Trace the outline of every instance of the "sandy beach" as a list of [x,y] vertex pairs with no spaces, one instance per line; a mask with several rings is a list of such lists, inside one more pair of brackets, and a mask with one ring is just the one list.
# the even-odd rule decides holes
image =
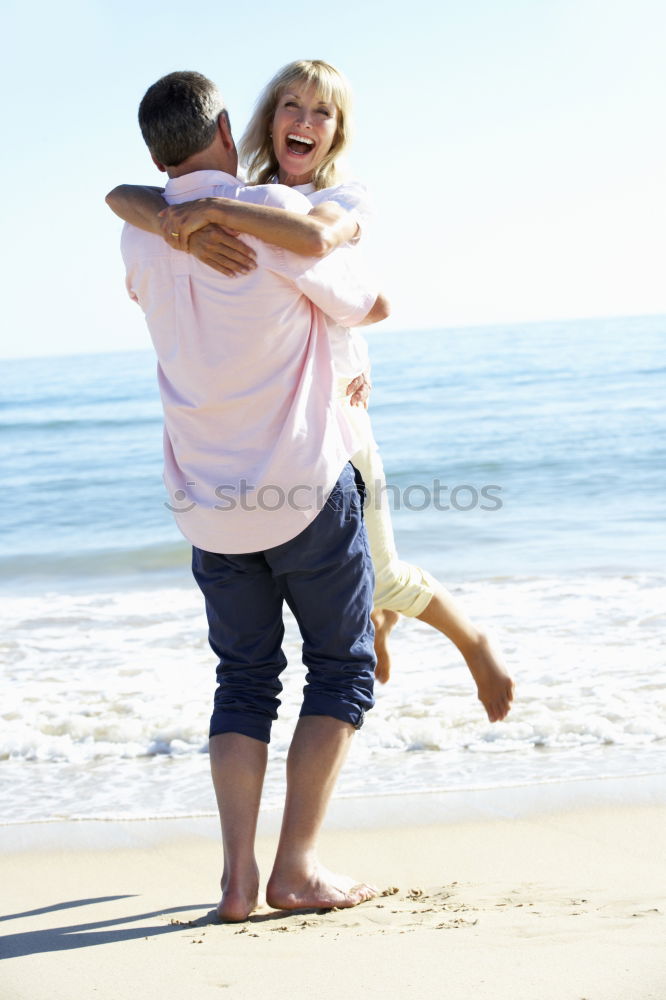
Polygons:
[[[94,822],[13,825],[1,828],[2,923],[0,992],[4,1000],[72,1000],[76,998],[233,998],[354,997],[438,997],[510,1000],[662,1000],[666,993],[666,870],[663,843],[666,815],[663,791],[654,778],[566,784],[450,795],[378,798],[333,803],[321,857],[330,867],[376,883],[382,895],[352,911],[284,913],[262,907],[243,925],[221,925],[213,918],[221,855],[215,819],[104,823]],[[264,877],[270,866],[278,815],[263,814],[258,854]]]

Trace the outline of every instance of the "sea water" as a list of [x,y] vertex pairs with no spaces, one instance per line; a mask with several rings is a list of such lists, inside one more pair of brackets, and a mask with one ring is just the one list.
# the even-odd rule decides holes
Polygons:
[[[341,797],[519,785],[589,777],[666,773],[666,546],[664,531],[666,444],[665,316],[419,332],[370,333],[373,368],[372,420],[385,462],[399,552],[437,575],[475,621],[492,634],[517,682],[516,704],[506,722],[489,725],[463,661],[453,645],[420,622],[403,620],[393,633],[394,671],[358,735],[335,794]],[[189,549],[172,522],[161,480],[161,414],[152,353],[138,353],[0,361],[0,446],[3,510],[0,528],[0,803],[0,821],[212,814],[215,807],[208,771],[207,734],[216,662],[207,642],[203,601],[189,574]],[[287,613],[282,704],[273,732],[264,804],[278,805],[284,793],[284,760],[300,705],[303,677],[298,630]]]

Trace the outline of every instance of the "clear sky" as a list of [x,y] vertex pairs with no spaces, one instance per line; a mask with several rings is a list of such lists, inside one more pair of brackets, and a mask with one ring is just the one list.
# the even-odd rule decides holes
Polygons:
[[325,58],[347,73],[356,94],[357,131],[350,164],[373,192],[379,218],[370,242],[382,282],[394,305],[391,329],[413,329],[484,323],[666,312],[664,265],[666,136],[664,127],[666,7],[661,0],[340,0],[334,4],[252,3],[64,0],[60,3],[5,0],[3,7],[3,241],[4,310],[0,356],[142,348],[149,345],[140,310],[126,299],[118,243],[120,224],[103,203],[104,193],[120,181],[159,183],[135,122],[142,92],[158,77],[175,69],[196,69],[216,80],[225,96],[238,139],[260,89],[276,69],[295,58]]

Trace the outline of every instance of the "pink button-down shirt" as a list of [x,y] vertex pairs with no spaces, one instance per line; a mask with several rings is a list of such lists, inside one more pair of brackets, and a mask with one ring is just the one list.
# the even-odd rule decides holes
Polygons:
[[[334,253],[316,262],[244,236],[256,252],[258,267],[250,275],[227,278],[186,253],[171,250],[161,238],[126,225],[121,239],[129,292],[144,311],[158,359],[158,377],[164,411],[164,479],[179,529],[195,546],[210,551],[228,553],[259,551],[292,539],[314,519],[355,447],[334,399],[331,353],[321,310],[342,326],[360,323],[374,303],[377,294],[355,277],[347,254]],[[215,195],[307,213],[311,206],[305,197],[282,186],[244,187],[239,180],[219,171],[200,171],[167,181],[165,197],[170,204]]]

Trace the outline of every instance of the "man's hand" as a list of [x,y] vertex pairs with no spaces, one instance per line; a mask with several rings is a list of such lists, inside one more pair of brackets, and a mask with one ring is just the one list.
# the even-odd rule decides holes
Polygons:
[[361,405],[367,409],[367,401],[369,397],[372,385],[364,372],[351,381],[347,387],[346,391],[346,395],[350,397],[350,405],[358,406]]
[[201,261],[216,270],[228,276],[248,273],[256,267],[255,252],[233,234],[217,225],[210,224],[193,232],[189,237],[189,252]]

